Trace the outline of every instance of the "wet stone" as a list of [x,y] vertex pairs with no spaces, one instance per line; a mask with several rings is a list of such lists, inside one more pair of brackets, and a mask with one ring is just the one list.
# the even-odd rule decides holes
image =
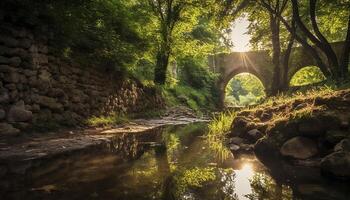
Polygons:
[[316,143],[312,140],[304,137],[294,137],[283,144],[280,150],[281,154],[285,156],[291,157],[297,159],[306,159],[316,155],[318,151]]
[[350,152],[340,151],[331,154],[323,158],[321,162],[321,168],[324,174],[337,178],[342,179],[349,179],[350,177]]
[[335,144],[334,151],[338,152],[336,151],[343,151],[350,152],[350,139],[344,139],[341,141],[336,145]]
[[330,130],[328,131],[327,131],[324,138],[325,140],[326,141],[331,144],[334,145],[341,141],[343,139],[349,136],[350,136],[350,132],[349,134],[347,131],[334,130]]

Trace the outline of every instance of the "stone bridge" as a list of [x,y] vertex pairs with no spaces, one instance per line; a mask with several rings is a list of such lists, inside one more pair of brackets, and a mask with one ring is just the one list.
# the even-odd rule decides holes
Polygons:
[[[272,84],[273,68],[272,58],[269,51],[251,51],[249,52],[234,52],[227,54],[219,54],[209,57],[209,63],[210,67],[213,71],[218,72],[220,76],[218,84],[218,89],[220,93],[220,102],[222,106],[225,98],[225,89],[229,81],[235,76],[241,73],[249,73],[255,75],[261,81],[264,86],[267,93],[269,93]],[[312,56],[302,47],[297,47],[292,49],[289,61],[290,65],[288,73],[288,83],[295,73],[301,69],[308,66],[317,66],[316,62]],[[343,47],[343,42],[337,42],[331,44],[333,48],[337,55],[341,55]],[[327,59],[320,54],[323,60]]]

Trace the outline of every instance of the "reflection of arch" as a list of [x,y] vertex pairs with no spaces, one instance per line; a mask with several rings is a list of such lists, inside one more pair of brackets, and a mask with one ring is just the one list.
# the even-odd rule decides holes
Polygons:
[[[312,65],[308,65],[310,66],[304,66],[300,68],[297,68],[292,71],[291,72],[289,77],[288,82],[290,86],[298,86],[309,85],[319,83],[327,79],[326,78],[326,77],[322,71],[318,66]],[[293,78],[298,78],[298,76],[306,75],[309,74],[305,72],[314,72],[315,74],[314,73],[315,77],[309,77],[315,80],[309,80],[312,82],[308,83],[304,83],[306,84],[301,83],[300,85],[292,85]],[[295,79],[294,81],[296,81]]]
[[226,94],[226,88],[230,80],[234,78],[236,76],[243,73],[247,73],[255,76],[262,84],[265,89],[265,94],[268,87],[268,81],[265,79],[268,77],[263,77],[263,75],[253,68],[234,68],[231,72],[227,73],[227,75],[226,76],[221,78],[219,82],[219,86],[220,98],[220,103],[223,108],[225,100]]

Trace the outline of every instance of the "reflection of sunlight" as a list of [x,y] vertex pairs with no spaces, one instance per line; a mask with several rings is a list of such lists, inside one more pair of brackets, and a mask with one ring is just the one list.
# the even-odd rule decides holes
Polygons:
[[245,163],[241,166],[243,167],[239,170],[235,170],[236,176],[236,193],[238,197],[238,199],[242,200],[243,199],[248,199],[244,196],[247,194],[251,194],[252,192],[252,190],[249,179],[250,180],[253,176],[254,174],[254,170],[252,164],[248,163]]
[[247,54],[248,53],[241,52],[240,54],[240,58],[242,61],[244,66],[242,66],[246,69],[250,69],[247,67],[250,67],[254,69],[255,71],[259,71],[258,69],[252,61]]

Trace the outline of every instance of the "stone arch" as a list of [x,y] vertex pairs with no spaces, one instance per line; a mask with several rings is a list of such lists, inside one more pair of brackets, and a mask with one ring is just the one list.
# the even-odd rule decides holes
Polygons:
[[225,75],[227,76],[222,76],[218,83],[218,86],[220,98],[220,103],[221,107],[224,107],[224,105],[226,94],[226,88],[230,80],[234,78],[236,76],[243,73],[246,73],[254,75],[256,78],[260,80],[263,85],[265,89],[265,93],[266,93],[268,89],[269,83],[263,75],[256,70],[252,68],[235,68],[230,72]]
[[[293,78],[294,77],[300,72],[305,69],[307,68],[311,68],[311,69],[313,68],[317,70],[318,70],[318,72],[322,73],[322,74],[324,78],[325,81],[326,77],[324,73],[322,71],[317,65],[314,65],[310,64],[312,65],[307,65],[302,67],[298,67],[292,70],[292,72],[291,72],[289,77],[288,78],[288,82],[289,86],[290,86],[294,87],[291,84],[291,82]],[[310,84],[314,84],[314,83],[310,83]],[[321,82],[324,80],[320,81]],[[308,83],[307,85],[309,85]],[[316,81],[315,83],[316,84]]]

